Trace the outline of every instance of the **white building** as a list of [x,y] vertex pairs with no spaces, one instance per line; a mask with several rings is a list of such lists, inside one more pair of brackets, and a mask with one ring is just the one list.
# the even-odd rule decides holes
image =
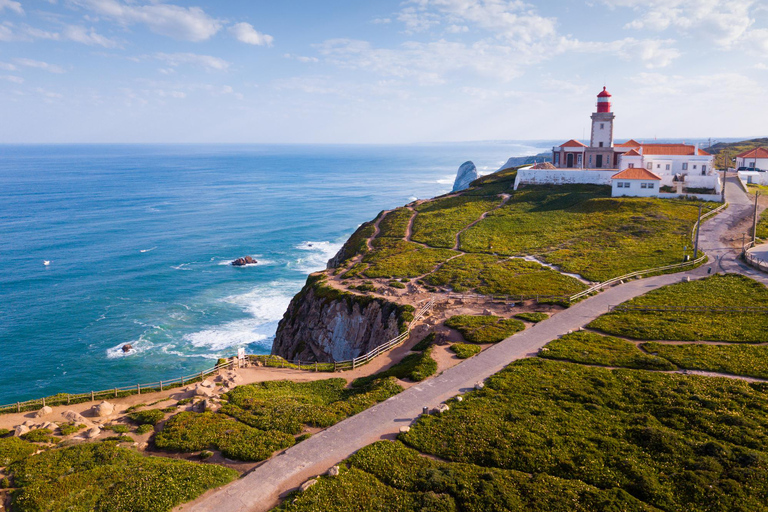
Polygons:
[[737,169],[744,168],[751,170],[757,170],[768,171],[768,148],[760,147],[746,151],[736,155],[736,165]]
[[619,172],[612,176],[612,197],[628,196],[635,197],[653,197],[658,196],[660,185],[662,178],[653,172],[641,167],[632,167]]

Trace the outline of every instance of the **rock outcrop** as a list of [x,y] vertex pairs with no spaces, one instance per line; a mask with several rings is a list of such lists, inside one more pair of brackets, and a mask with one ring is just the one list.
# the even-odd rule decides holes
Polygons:
[[93,407],[93,414],[98,417],[102,418],[107,417],[113,414],[115,409],[113,405],[106,401],[104,401],[99,404]]
[[460,166],[454,183],[452,191],[455,192],[463,190],[469,187],[470,184],[479,177],[475,164],[471,161],[467,161]]
[[242,257],[235,260],[230,264],[233,266],[241,266],[252,265],[257,264],[257,261],[255,260],[250,256],[244,256],[246,257]]
[[39,410],[35,413],[35,418],[41,418],[52,413],[53,409],[52,408],[48,406],[44,406]]
[[323,275],[311,275],[302,291],[294,297],[278,327],[271,353],[290,360],[329,362],[347,360],[365,353],[397,336],[402,328],[412,319],[412,307],[395,304],[383,299],[356,295],[340,291],[325,285]]

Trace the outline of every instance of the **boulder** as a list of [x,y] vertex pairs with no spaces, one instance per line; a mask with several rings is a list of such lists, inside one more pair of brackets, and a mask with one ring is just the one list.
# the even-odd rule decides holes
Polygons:
[[114,405],[106,401],[104,401],[99,404],[93,407],[93,411],[95,415],[102,418],[110,416],[114,413]]
[[327,475],[331,477],[334,477],[339,475],[340,471],[339,465],[335,465],[328,470]]
[[304,492],[317,483],[319,481],[316,479],[310,479],[302,484],[299,488],[300,492]]
[[406,433],[410,431],[410,426],[401,426],[399,430],[400,433]]
[[101,434],[101,428],[99,427],[93,427],[85,432],[84,436],[88,439],[93,439],[97,437]]
[[212,388],[206,387],[201,384],[198,384],[195,389],[195,395],[202,397],[205,397],[210,398],[214,396],[214,391]]
[[469,187],[470,183],[477,179],[479,176],[475,164],[471,161],[467,161],[459,167],[452,191],[455,192],[463,190]]
[[449,411],[450,409],[450,408],[447,404],[443,403],[438,406],[437,409],[439,413],[443,413]]
[[257,261],[250,256],[244,256],[246,257],[242,257],[235,260],[230,264],[233,266],[241,266],[252,265],[257,264]]
[[45,422],[40,428],[47,429],[53,431],[60,427],[56,423],[50,422]]
[[63,416],[66,420],[75,424],[80,424],[88,426],[93,423],[87,419],[80,414],[71,410],[63,412]]
[[52,413],[53,409],[49,406],[45,406],[35,413],[35,418],[40,418]]
[[14,428],[14,435],[18,437],[30,431],[29,427],[25,425],[19,425]]
[[478,390],[483,389],[484,387],[484,383],[481,381],[480,381],[475,384],[475,389]]
[[457,396],[456,399],[458,402],[462,402],[463,401],[463,397],[461,396]]

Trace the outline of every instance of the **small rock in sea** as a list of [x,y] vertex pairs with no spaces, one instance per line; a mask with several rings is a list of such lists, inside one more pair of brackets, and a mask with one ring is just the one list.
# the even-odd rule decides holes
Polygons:
[[48,406],[43,406],[35,415],[36,418],[40,418],[47,415],[52,413],[53,412],[52,408]]
[[335,465],[328,470],[327,475],[331,477],[334,477],[339,475],[340,471],[339,466],[337,465]]
[[250,256],[244,256],[246,257],[239,258],[235,260],[230,264],[233,266],[243,266],[255,264],[258,262]]
[[316,479],[310,479],[302,484],[299,488],[300,492],[304,492],[317,483],[319,481]]
[[122,346],[122,349],[123,353],[127,353],[131,351],[133,348],[131,344],[126,344]]

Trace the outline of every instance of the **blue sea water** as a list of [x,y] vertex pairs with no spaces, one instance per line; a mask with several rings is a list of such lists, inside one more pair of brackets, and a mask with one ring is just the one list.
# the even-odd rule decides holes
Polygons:
[[[542,149],[515,143],[470,143],[407,146],[181,145],[0,145],[0,404],[63,392],[82,392],[176,377],[208,367],[216,357],[235,354],[237,347],[246,346],[249,353],[268,353],[280,317],[310,272],[321,269],[359,224],[374,217],[381,210],[449,191],[459,164],[472,158],[482,172],[492,172],[510,156],[534,154]],[[228,262],[245,255],[255,256],[259,265],[234,269]],[[135,349],[124,355],[120,347],[129,342]]]

